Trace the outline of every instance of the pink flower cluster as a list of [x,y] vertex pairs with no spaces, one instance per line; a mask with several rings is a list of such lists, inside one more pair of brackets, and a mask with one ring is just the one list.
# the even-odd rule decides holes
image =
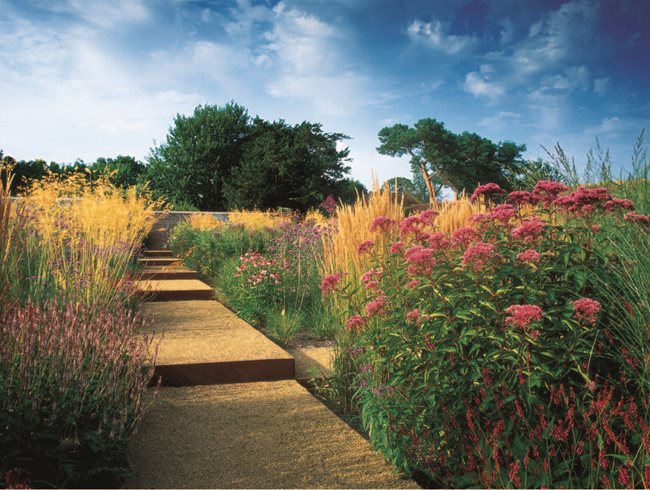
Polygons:
[[366,240],[362,242],[358,245],[357,251],[360,256],[361,255],[367,252],[373,248],[374,242],[371,240]]
[[520,206],[530,204],[537,204],[538,200],[531,192],[525,191],[513,191],[506,198],[507,202],[511,204]]
[[541,257],[540,253],[533,249],[528,249],[516,255],[517,260],[525,263],[534,264],[538,263]]
[[389,231],[390,227],[396,222],[394,220],[386,216],[379,216],[373,220],[370,227],[370,231],[373,232],[377,231],[384,232]]
[[490,214],[489,217],[491,220],[499,222],[506,226],[509,223],[511,219],[517,216],[517,209],[513,205],[509,204],[500,204],[495,207]]
[[346,325],[347,329],[350,330],[354,330],[358,329],[362,327],[366,324],[366,320],[360,315],[354,315],[347,320]]
[[437,213],[432,210],[424,210],[422,213],[405,218],[400,225],[400,235],[404,237],[410,234],[414,236],[417,240],[423,239],[425,235],[422,228],[427,226],[431,226],[435,220]]
[[647,215],[639,214],[635,212],[628,212],[624,217],[625,220],[629,222],[634,222],[645,225],[650,224],[650,215]]
[[361,281],[366,289],[376,289],[380,286],[378,280],[382,275],[381,269],[372,269],[364,273],[361,277]]
[[552,181],[541,180],[534,186],[531,196],[535,202],[543,202],[548,203],[554,201],[559,194],[568,190],[569,188],[564,184]]
[[380,315],[385,315],[385,308],[388,304],[388,300],[385,295],[381,295],[372,301],[366,304],[365,309],[369,316]]
[[589,298],[581,298],[572,302],[574,310],[574,317],[580,321],[583,321],[592,325],[596,325],[597,315],[601,308],[601,304],[597,301]]
[[420,310],[416,308],[415,310],[409,311],[406,315],[406,321],[410,323],[412,323],[419,324],[421,321],[421,317]]
[[324,277],[321,283],[320,288],[323,296],[327,295],[334,290],[336,286],[340,280],[342,276],[339,272],[335,274],[331,274]]
[[556,198],[553,202],[553,204],[570,212],[591,213],[595,207],[603,208],[606,202],[610,202],[613,198],[607,189],[603,187],[594,188],[580,187],[575,191],[567,195]]
[[275,261],[266,257],[258,252],[249,252],[240,257],[240,264],[236,270],[235,277],[243,277],[247,274],[246,281],[251,288],[255,288],[267,280],[277,285],[280,283],[280,274],[272,271],[276,265]]
[[489,184],[480,185],[477,187],[470,198],[470,201],[473,202],[477,200],[481,196],[491,197],[493,195],[499,194],[503,194],[506,192],[498,185],[494,183],[487,183]]
[[460,246],[465,247],[474,242],[479,240],[479,234],[474,228],[470,227],[462,227],[452,232],[452,242],[456,245]]
[[524,329],[530,325],[534,321],[540,321],[543,317],[543,311],[540,307],[535,305],[526,304],[524,305],[512,305],[504,311],[509,314],[505,321],[506,325],[514,325],[522,329]]
[[543,234],[545,229],[545,224],[537,218],[533,218],[522,221],[520,225],[512,230],[511,234],[512,238],[526,242],[529,242],[534,240]]
[[427,235],[427,240],[431,248],[435,250],[442,250],[447,248],[452,244],[447,234],[443,232],[434,232]]
[[471,267],[473,270],[478,271],[484,268],[489,264],[492,263],[500,257],[499,255],[495,253],[495,244],[480,242],[471,246],[464,252],[462,264],[465,267]]
[[435,265],[434,252],[433,248],[424,247],[420,245],[417,245],[406,250],[404,254],[404,259],[409,265],[407,268],[407,272],[412,275],[423,274],[431,273],[432,267]]

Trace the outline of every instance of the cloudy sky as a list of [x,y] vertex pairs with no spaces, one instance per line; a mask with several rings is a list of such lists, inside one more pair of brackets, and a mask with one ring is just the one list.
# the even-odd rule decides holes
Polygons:
[[296,123],[305,120],[322,123],[326,130],[349,134],[353,176],[369,184],[372,169],[383,179],[398,175],[409,176],[408,162],[377,155],[377,131],[398,122],[411,124],[424,117],[435,117],[455,132],[472,131],[497,141],[510,140],[527,145],[526,157],[543,156],[542,144],[550,148],[559,141],[580,165],[596,137],[611,150],[617,164],[628,165],[635,137],[643,127],[650,129],[650,28],[650,0],[281,0],[154,0],[0,1],[0,149],[19,159],[39,158],[67,162],[124,154],[145,158],[154,142],[162,142],[176,113],[190,113],[197,104],[223,104],[231,100],[246,106],[251,114]]

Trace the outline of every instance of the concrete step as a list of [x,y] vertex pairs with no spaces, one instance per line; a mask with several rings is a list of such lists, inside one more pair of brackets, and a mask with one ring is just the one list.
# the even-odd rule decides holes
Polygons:
[[183,265],[180,259],[173,257],[146,257],[139,259],[140,265],[144,267],[160,266]]
[[158,266],[151,266],[140,271],[139,276],[140,280],[175,280],[198,279],[198,274],[196,271],[182,267]]
[[184,279],[182,280],[142,280],[136,281],[136,289],[139,294],[145,297],[146,301],[177,301],[200,300],[210,300],[214,298],[214,290],[209,286],[201,281],[194,279]]
[[174,256],[172,251],[165,249],[146,249],[143,251],[144,257],[153,258],[158,258],[162,257],[173,258]]
[[146,303],[142,307],[145,314],[153,318],[152,332],[162,333],[156,361],[155,381],[161,376],[163,386],[187,386],[295,379],[295,362],[292,356],[217,301],[174,301],[176,302]]

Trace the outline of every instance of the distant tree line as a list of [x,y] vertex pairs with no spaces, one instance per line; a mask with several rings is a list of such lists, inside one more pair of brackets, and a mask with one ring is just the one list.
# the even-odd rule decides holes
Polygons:
[[41,179],[48,173],[63,175],[78,172],[84,173],[89,180],[105,173],[115,185],[124,187],[147,184],[156,197],[161,197],[180,209],[223,210],[252,208],[267,209],[282,207],[304,211],[318,205],[329,195],[347,202],[354,201],[358,192],[367,192],[363,184],[348,177],[349,148],[339,149],[339,143],[348,138],[344,134],[324,132],[320,124],[307,122],[291,125],[282,120],[267,121],[259,117],[250,117],[244,107],[232,102],[223,106],[208,105],[197,106],[191,116],[177,115],[164,143],[152,148],[144,163],[130,156],[118,156],[114,158],[100,158],[90,164],[80,160],[68,165],[40,160],[16,161],[9,157],[15,164],[13,191],[18,194],[26,190],[31,180]]

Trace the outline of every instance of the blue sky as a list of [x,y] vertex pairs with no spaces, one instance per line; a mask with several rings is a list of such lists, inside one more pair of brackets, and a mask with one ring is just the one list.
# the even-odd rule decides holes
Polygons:
[[334,0],[100,1],[87,0],[34,1],[0,1],[0,148],[19,159],[39,158],[67,162],[124,154],[143,159],[155,141],[162,142],[176,113],[191,113],[196,104],[222,104],[233,100],[247,107],[251,114],[296,123],[305,120],[322,123],[325,130],[349,134],[353,176],[368,184],[374,169],[380,179],[410,175],[408,162],[376,154],[378,130],[398,122],[411,124],[424,117],[435,117],[455,132],[472,131],[497,141],[510,140],[527,145],[526,157],[535,158],[559,141],[580,166],[596,137],[611,149],[616,165],[628,165],[634,140],[642,128],[650,128],[650,28],[650,1],[642,0],[456,0]]

